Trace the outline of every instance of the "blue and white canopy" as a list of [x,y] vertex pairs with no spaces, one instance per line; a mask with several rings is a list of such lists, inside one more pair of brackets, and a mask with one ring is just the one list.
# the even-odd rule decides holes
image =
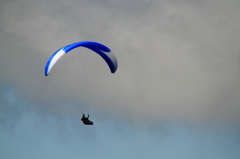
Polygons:
[[105,60],[109,67],[111,72],[114,73],[116,72],[118,65],[118,63],[116,57],[110,49],[104,45],[96,42],[88,41],[82,41],[84,42],[79,42],[71,44],[61,48],[57,51],[51,56],[46,64],[45,69],[45,76],[49,76],[48,75],[52,68],[59,59],[65,54],[73,49],[77,48],[78,47],[84,47],[90,49],[98,54]]

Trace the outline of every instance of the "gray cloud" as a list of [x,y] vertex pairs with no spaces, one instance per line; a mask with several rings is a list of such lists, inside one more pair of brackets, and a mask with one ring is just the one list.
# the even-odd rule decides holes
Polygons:
[[[0,14],[1,25],[0,30],[0,44],[1,48],[0,63],[2,93],[5,87],[9,87],[28,99],[34,106],[38,105],[37,109],[52,111],[66,110],[58,104],[64,101],[69,104],[73,95],[65,91],[70,86],[74,93],[82,95],[87,101],[91,99],[94,91],[96,105],[92,105],[91,109],[99,109],[99,105],[105,110],[118,114],[130,116],[133,122],[148,122],[149,116],[154,120],[178,121],[200,123],[204,122],[211,123],[239,123],[239,73],[239,36],[240,32],[239,21],[239,1],[177,1],[83,1],[49,1],[32,1],[23,0],[19,1],[6,1],[1,3]],[[104,63],[96,58],[90,67],[85,59],[89,58],[86,50],[80,58],[84,58],[78,66],[87,70],[92,67],[96,73],[80,72],[76,75],[75,68],[72,73],[70,68],[66,68],[76,79],[74,86],[56,77],[69,78],[65,75],[43,77],[43,68],[49,56],[59,48],[73,42],[85,40],[97,41],[107,45],[113,50],[119,60],[119,68],[115,75],[109,75],[108,72],[98,73],[100,69],[106,69]],[[81,55],[66,56],[66,61],[72,61]],[[70,105],[68,111],[74,113],[77,108]],[[81,86],[80,81],[87,81]],[[59,66],[61,71],[65,65]],[[56,75],[60,72],[55,69]],[[100,80],[88,80],[96,78]],[[65,61],[60,61],[63,65]],[[1,101],[5,100],[3,96]],[[84,78],[87,74],[88,78]]]

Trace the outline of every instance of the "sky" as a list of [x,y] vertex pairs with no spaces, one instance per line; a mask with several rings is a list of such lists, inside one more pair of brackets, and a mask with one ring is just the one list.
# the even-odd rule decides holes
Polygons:
[[[8,159],[23,158],[46,159],[89,158],[120,159],[124,158],[141,159],[240,159],[240,86],[239,82],[240,78],[240,1],[236,0],[201,0],[94,0],[1,0],[0,5],[0,134],[0,158]],[[114,53],[118,60],[118,69],[115,74],[111,74],[104,60],[93,52],[84,48],[77,48],[61,58],[48,76],[44,76],[44,67],[49,57],[58,49],[69,44],[81,41],[96,41],[108,46]],[[90,120],[94,121],[94,126],[86,126],[82,124],[81,120],[82,113],[90,113]]]

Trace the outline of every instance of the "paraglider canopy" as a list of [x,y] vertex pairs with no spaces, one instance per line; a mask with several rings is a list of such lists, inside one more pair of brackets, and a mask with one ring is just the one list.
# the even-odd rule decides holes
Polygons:
[[118,65],[116,57],[107,46],[104,45],[96,42],[88,41],[81,41],[83,42],[79,42],[71,44],[61,48],[54,53],[49,59],[45,67],[45,76],[48,76],[52,68],[61,57],[65,54],[74,49],[78,47],[84,47],[89,49],[93,51],[98,54],[105,60],[109,67],[111,72],[114,73],[116,72]]

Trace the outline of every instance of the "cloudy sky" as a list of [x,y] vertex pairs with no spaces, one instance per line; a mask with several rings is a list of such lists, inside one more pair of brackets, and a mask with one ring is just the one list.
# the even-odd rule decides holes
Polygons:
[[[240,159],[240,153],[240,58],[240,0],[234,0],[192,0],[67,0],[1,0],[0,5],[0,141],[0,157],[5,159],[22,158],[26,159],[30,158],[39,159],[95,158],[172,159]],[[111,74],[108,67],[101,58],[92,52],[84,48],[75,49],[61,59],[53,69],[48,77],[44,77],[44,67],[49,57],[58,49],[69,44],[81,41],[96,41],[106,45],[114,52],[117,57],[119,66],[116,74]],[[82,124],[80,119],[83,112],[90,113],[90,119],[94,121],[94,126],[86,126]]]

